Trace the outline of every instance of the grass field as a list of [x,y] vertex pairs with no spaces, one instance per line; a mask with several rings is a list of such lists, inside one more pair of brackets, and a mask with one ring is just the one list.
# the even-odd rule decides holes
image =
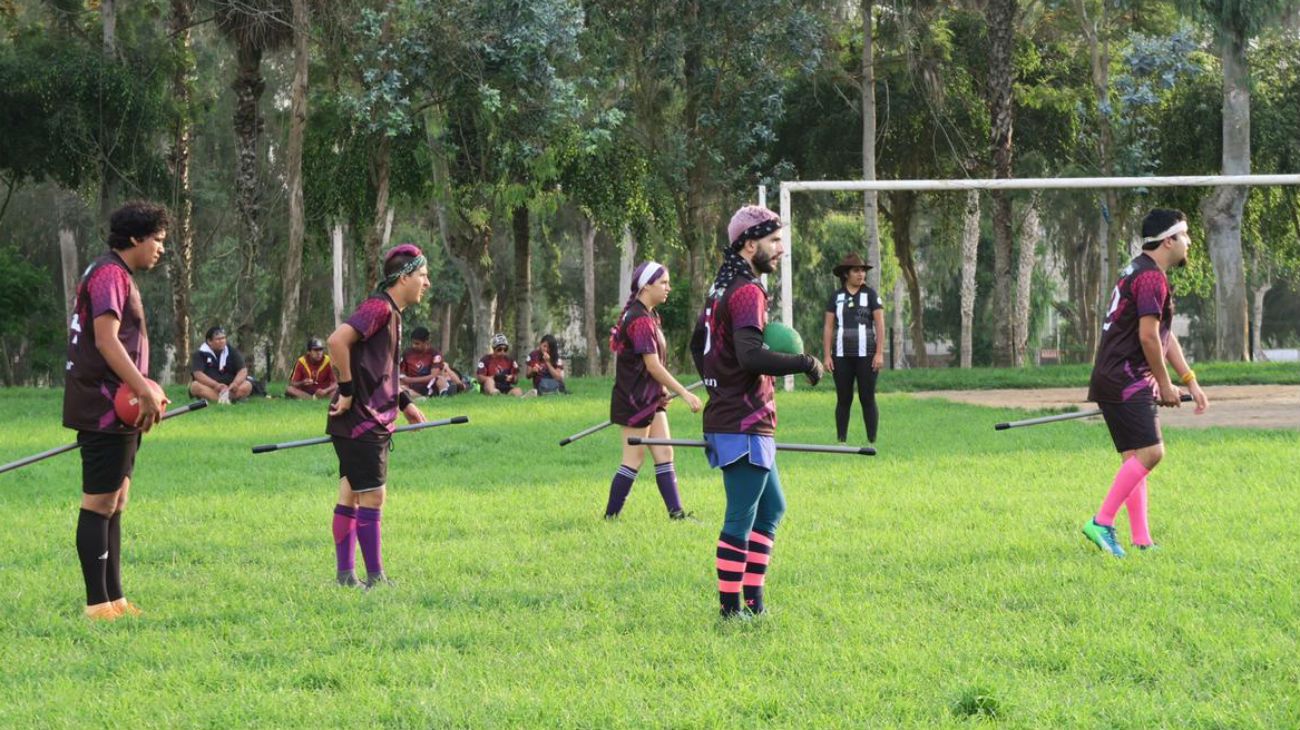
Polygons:
[[[947,726],[987,720],[1008,727],[1296,727],[1300,722],[1300,468],[1300,434],[1280,431],[1167,430],[1168,457],[1151,478],[1153,532],[1162,550],[1118,561],[1104,557],[1078,534],[1108,486],[1118,462],[1102,424],[1072,422],[995,434],[991,424],[1028,415],[885,394],[878,458],[784,454],[779,461],[789,503],[768,582],[769,615],[743,623],[716,619],[713,549],[724,508],[720,479],[698,452],[679,451],[677,461],[685,500],[702,522],[669,523],[647,468],[616,524],[599,519],[618,452],[613,430],[558,449],[559,439],[607,417],[607,389],[581,381],[570,398],[519,401],[468,396],[423,404],[433,418],[467,413],[472,423],[400,437],[390,462],[391,497],[384,517],[385,563],[397,586],[367,594],[335,587],[330,523],[337,464],[328,445],[252,457],[250,445],[319,435],[325,421],[321,404],[268,401],[211,409],[169,422],[144,441],[124,530],[125,586],[147,617],[94,626],[80,618],[83,590],[73,548],[80,460],[72,453],[1,476],[0,727],[365,727],[772,727]],[[61,391],[0,391],[0,463],[71,440],[58,425]],[[782,440],[832,442],[832,390],[779,394]],[[697,437],[699,419],[677,404],[670,410],[676,437]],[[863,434],[855,405],[853,438]]]

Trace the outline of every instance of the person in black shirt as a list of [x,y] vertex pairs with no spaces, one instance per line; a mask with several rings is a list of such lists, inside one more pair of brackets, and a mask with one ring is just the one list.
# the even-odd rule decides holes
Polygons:
[[190,395],[225,404],[247,398],[254,390],[242,355],[228,342],[225,330],[219,326],[214,326],[207,331],[204,344],[193,354],[191,369],[194,377],[189,389]]

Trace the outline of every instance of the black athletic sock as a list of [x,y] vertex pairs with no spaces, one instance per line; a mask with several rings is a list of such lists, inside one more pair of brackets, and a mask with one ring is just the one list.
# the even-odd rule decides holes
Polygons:
[[76,535],[76,546],[86,586],[88,607],[108,602],[106,583],[106,572],[109,551],[108,542],[109,519],[98,513],[82,508],[80,512]]
[[121,557],[121,525],[122,511],[117,511],[109,518],[108,527],[108,558],[106,562],[105,579],[105,584],[108,600],[115,601],[123,597],[124,593],[122,588],[120,571]]

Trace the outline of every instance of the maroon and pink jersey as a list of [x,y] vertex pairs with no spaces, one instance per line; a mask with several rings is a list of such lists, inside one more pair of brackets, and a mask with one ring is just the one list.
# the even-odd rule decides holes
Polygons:
[[504,379],[518,374],[518,363],[507,354],[501,354],[491,353],[481,358],[477,366],[477,374],[496,379]]
[[[541,349],[530,351],[526,363],[526,371],[535,388],[540,388],[540,380],[551,377],[550,371],[546,368]],[[562,370],[564,366],[561,356],[553,356],[551,364],[557,370]]]
[[1090,383],[1088,400],[1098,402],[1153,402],[1158,385],[1142,349],[1139,334],[1140,318],[1147,316],[1158,316],[1162,352],[1167,351],[1173,308],[1167,277],[1151,257],[1141,253],[1123,270],[1114,291],[1109,310],[1104,322]]
[[400,357],[400,371],[402,375],[409,377],[420,377],[432,374],[436,351],[432,350],[418,351],[408,348]]
[[97,317],[107,314],[119,319],[118,339],[139,371],[148,377],[149,347],[144,311],[140,293],[127,266],[117,254],[112,251],[90,263],[78,286],[67,354],[63,411],[63,426],[76,430],[112,433],[131,433],[140,430],[117,420],[113,399],[122,381],[107,364],[96,346],[94,324]]
[[657,313],[649,311],[640,301],[634,301],[628,308],[618,326],[615,380],[611,396],[610,421],[620,425],[638,427],[648,425],[657,410],[666,405],[666,389],[649,373],[643,357],[648,354],[655,356],[662,364],[667,346]]
[[737,277],[720,297],[708,299],[696,328],[704,328],[703,378],[709,395],[703,418],[703,431],[710,433],[739,433],[769,436],[774,435],[777,422],[773,377],[748,371],[741,367],[737,357],[734,333],[749,326],[763,331],[767,323],[768,295],[761,285],[752,280]]
[[[351,409],[338,416],[327,418],[327,434],[355,440],[371,434],[380,437],[388,436],[394,430],[398,412],[399,389],[398,366],[398,347],[401,340],[401,314],[393,300],[385,293],[378,293],[367,298],[345,322],[359,333],[360,339],[350,347],[351,370],[354,392]],[[336,393],[334,402],[341,396]]]

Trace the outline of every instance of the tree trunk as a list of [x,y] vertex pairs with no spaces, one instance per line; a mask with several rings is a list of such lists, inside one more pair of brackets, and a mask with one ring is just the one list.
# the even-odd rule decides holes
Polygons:
[[530,215],[527,206],[517,206],[512,213],[512,225],[515,255],[515,274],[514,291],[516,315],[516,332],[517,350],[524,355],[530,352],[534,343],[534,336],[532,328],[532,293],[530,229]]
[[175,64],[172,80],[172,95],[178,110],[170,159],[173,181],[172,208],[173,220],[167,243],[168,255],[165,259],[169,276],[173,309],[173,345],[176,355],[173,365],[176,382],[183,382],[189,368],[190,335],[191,331],[190,297],[193,286],[193,200],[190,175],[193,83],[196,70],[191,44],[192,0],[171,0],[171,30]]
[[1253,289],[1253,302],[1250,328],[1251,332],[1251,355],[1255,361],[1264,361],[1261,338],[1262,323],[1266,295],[1272,288],[1272,282],[1261,284]]
[[1021,231],[1016,281],[1014,320],[1014,364],[1020,366],[1029,364],[1028,353],[1028,343],[1032,281],[1038,246],[1042,238],[1042,231],[1039,210],[1040,198],[1036,192],[1031,199]]
[[[861,63],[862,74],[861,87],[863,125],[862,130],[862,172],[864,180],[876,180],[876,156],[875,141],[877,128],[875,95],[873,17],[874,0],[861,0],[863,43]],[[867,284],[878,292],[881,285],[880,244],[877,191],[864,191],[864,219],[867,244],[867,263],[874,267],[868,270]]]
[[453,306],[452,302],[444,302],[441,318],[440,351],[446,356],[450,351],[452,342],[453,314]]
[[[1248,341],[1247,293],[1241,243],[1242,212],[1248,191],[1245,187],[1219,187],[1210,192],[1200,203],[1200,211],[1205,222],[1208,247],[1215,274],[1216,321],[1214,350],[1216,359],[1234,361],[1249,360]],[[1246,38],[1224,32],[1217,38],[1223,71],[1222,113],[1222,175],[1242,175],[1250,173],[1250,82],[1246,56]]]
[[332,273],[332,309],[335,329],[343,322],[343,315],[346,305],[344,294],[344,264],[345,260],[344,245],[344,231],[342,223],[336,223],[331,227]]
[[376,191],[376,205],[374,221],[366,240],[365,253],[365,273],[367,286],[376,286],[381,278],[380,258],[382,249],[385,244],[387,223],[389,219],[389,192],[391,172],[391,162],[390,141],[387,135],[382,135],[374,157],[373,180]]
[[913,191],[893,191],[888,194],[890,202],[888,214],[892,226],[896,257],[907,285],[911,314],[910,332],[914,351],[914,362],[919,368],[928,366],[924,329],[924,315],[923,294],[915,263],[911,231],[917,197],[917,193]]
[[904,343],[904,332],[903,305],[905,284],[903,278],[899,277],[895,281],[892,291],[891,298],[892,319],[890,344],[894,369],[904,369],[908,367],[908,363],[905,352]]
[[637,242],[632,234],[630,227],[625,226],[620,247],[620,263],[618,288],[614,295],[617,302],[623,301],[628,295],[630,291],[632,274],[636,266],[636,260],[638,248]]
[[586,374],[594,374],[599,372],[601,346],[597,336],[598,330],[596,308],[595,251],[595,241],[597,229],[593,222],[585,214],[580,217],[579,225],[582,244],[583,268],[583,305],[584,337],[586,341],[587,365]]
[[[121,196],[121,180],[109,161],[110,154],[114,146],[109,129],[105,128],[101,118],[99,133],[101,185],[100,190],[100,225],[107,227],[110,216]],[[102,25],[102,55],[107,62],[114,62],[118,60],[118,53],[116,33],[116,18],[117,4],[116,0],[100,0],[100,13]]]
[[960,309],[961,315],[960,368],[972,368],[972,349],[973,321],[976,292],[976,273],[981,214],[980,207],[980,196],[978,190],[969,190],[967,194],[961,251],[962,255]]
[[[995,177],[1001,179],[1012,177],[1012,154],[1013,112],[1012,105],[1014,28],[1017,0],[989,0],[985,10],[989,37],[989,101],[991,140]],[[1012,275],[1011,266],[1013,234],[1011,200],[1006,191],[994,190],[991,194],[994,205],[992,217],[994,244],[994,311],[1000,313],[1011,312],[1010,302]],[[1014,364],[1014,356],[1010,317],[997,317],[994,323],[994,365],[1007,366]]]
[[245,45],[237,48],[238,68],[236,78],[232,85],[236,98],[234,117],[234,128],[236,136],[237,168],[235,187],[236,203],[241,222],[240,245],[240,270],[237,289],[235,318],[237,346],[250,353],[254,345],[253,331],[257,302],[256,285],[262,242],[261,215],[259,195],[259,139],[262,126],[259,105],[265,85],[260,73],[261,49]]
[[275,360],[279,375],[287,379],[291,374],[298,324],[298,314],[302,280],[305,225],[302,170],[303,152],[307,114],[309,55],[308,45],[309,27],[307,0],[292,0],[294,37],[294,75],[292,81],[290,127],[286,159],[286,174],[289,197],[288,243],[282,286],[282,310]]
[[[58,237],[64,289],[65,322],[71,322],[80,275],[78,264],[78,254],[76,245],[75,232],[69,227],[60,226]],[[89,323],[80,323],[83,328]]]

